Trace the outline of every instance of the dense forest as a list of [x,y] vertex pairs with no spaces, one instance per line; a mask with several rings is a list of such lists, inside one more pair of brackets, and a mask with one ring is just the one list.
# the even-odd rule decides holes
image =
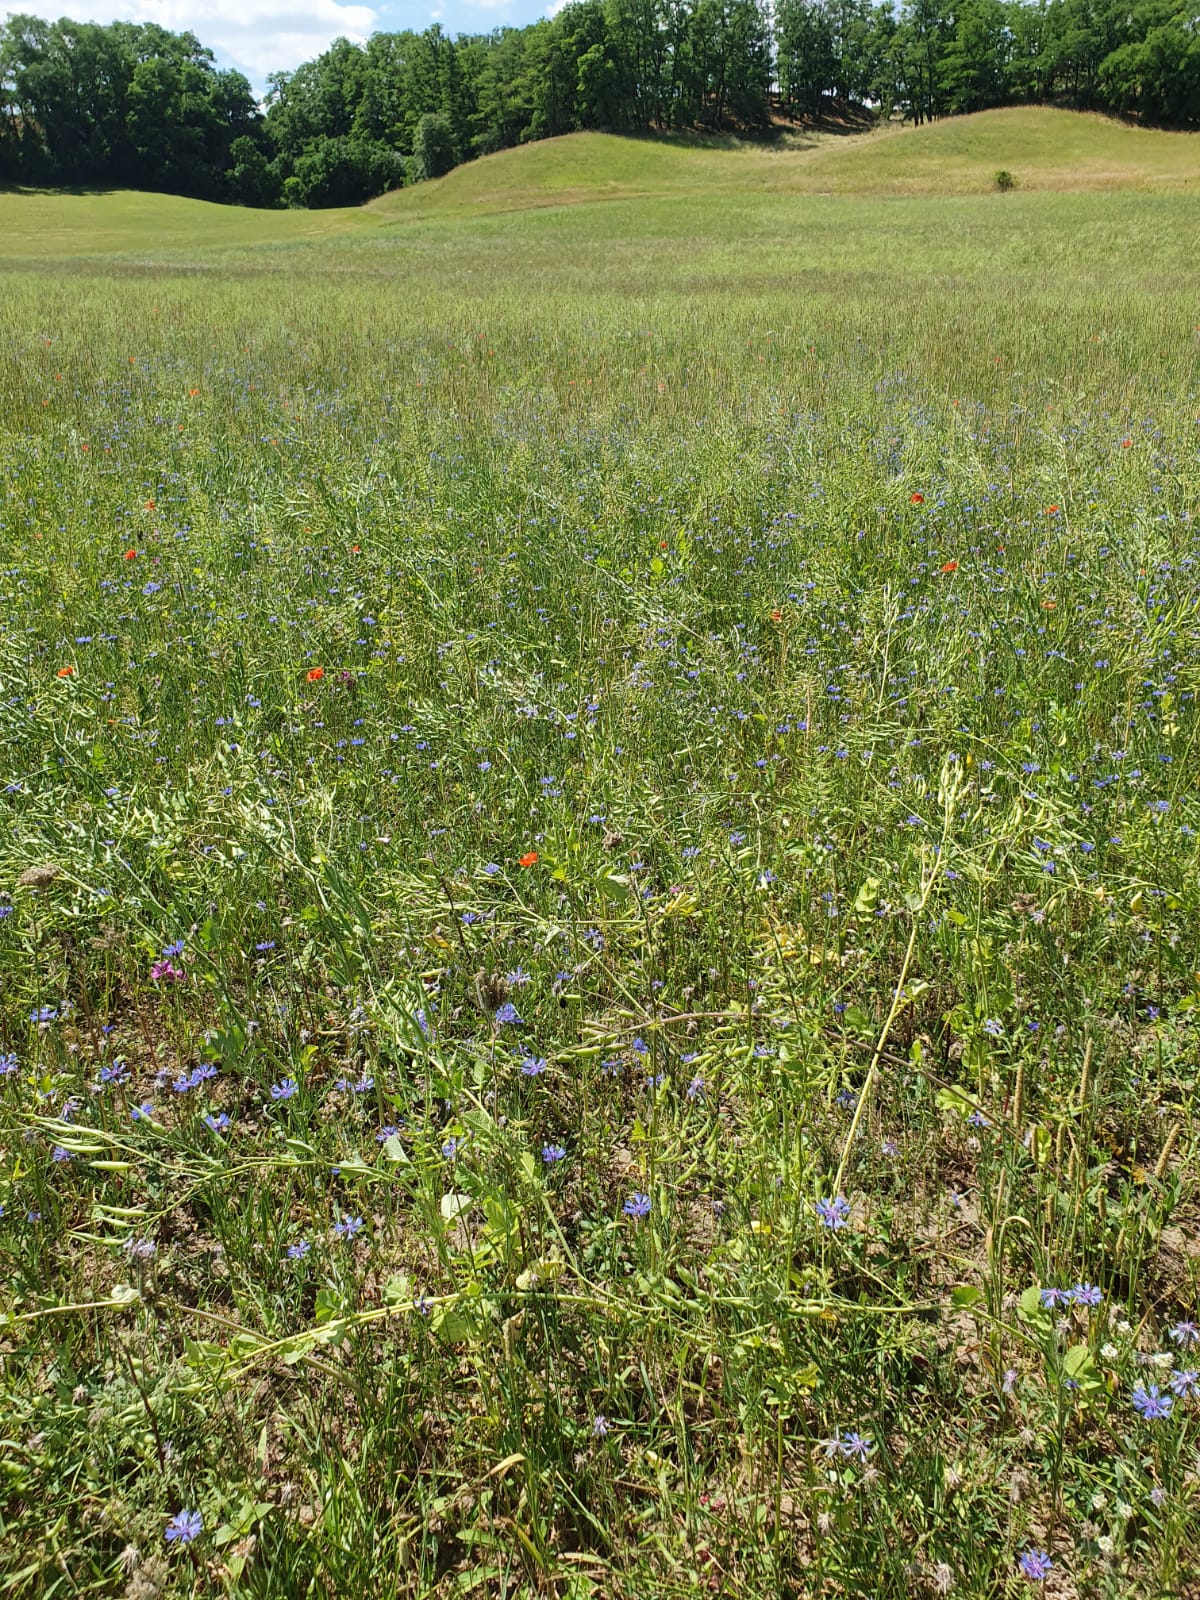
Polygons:
[[92,24],[14,16],[0,30],[0,178],[13,183],[136,186],[259,206],[350,205],[398,185],[440,175],[461,161],[519,143],[577,130],[765,130],[781,117],[812,118],[856,108],[923,121],[1013,103],[1044,102],[1105,110],[1175,125],[1200,126],[1200,24],[1194,0],[909,0],[899,7],[862,0],[578,0],[531,26],[451,39],[440,30],[376,34],[362,47],[341,38],[316,60],[271,76],[264,108],[241,73],[221,69],[195,37],[148,24]]

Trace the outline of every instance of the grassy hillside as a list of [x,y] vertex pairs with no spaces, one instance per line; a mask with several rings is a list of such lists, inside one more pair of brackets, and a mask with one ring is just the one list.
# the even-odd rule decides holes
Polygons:
[[[1174,190],[1200,187],[1200,136],[1129,127],[1105,118],[1045,108],[1011,108],[917,128],[891,128],[861,135],[791,135],[775,147],[580,133],[503,152],[463,165],[441,180],[388,194],[366,207],[310,212],[263,212],[159,195],[123,192],[78,195],[34,192],[0,193],[0,259],[145,252],[152,255],[200,249],[245,248],[356,236],[419,220],[475,218],[509,212],[619,200],[689,201],[703,207],[710,196],[746,198],[807,194],[870,198],[989,193],[997,167],[1014,171],[1021,191]],[[705,209],[702,226],[718,234],[728,214]]]
[[982,193],[991,190],[997,168],[1013,171],[1020,188],[1038,191],[1175,188],[1200,185],[1200,136],[1134,128],[1103,117],[1037,107],[1004,109],[915,128],[885,128],[869,134],[786,139],[777,147],[730,143],[724,148],[592,133],[577,134],[503,152],[462,166],[443,179],[382,197],[368,208],[376,217],[399,220],[420,216],[451,216],[607,199],[738,193],[823,193],[866,196]]

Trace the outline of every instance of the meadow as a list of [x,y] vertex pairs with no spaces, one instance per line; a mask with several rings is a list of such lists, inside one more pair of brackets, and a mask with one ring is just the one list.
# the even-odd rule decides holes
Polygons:
[[1050,113],[1002,113],[898,134],[759,153],[580,136],[498,156],[351,213],[252,213],[151,196],[0,195],[0,1596],[561,1596],[1174,1596],[1199,1594],[1200,1253],[1196,1105],[1200,992],[1200,321],[1198,140]]

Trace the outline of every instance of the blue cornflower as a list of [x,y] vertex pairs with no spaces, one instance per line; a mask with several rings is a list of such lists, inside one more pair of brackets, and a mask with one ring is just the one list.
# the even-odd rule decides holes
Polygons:
[[334,1232],[340,1237],[347,1240],[353,1239],[356,1235],[362,1231],[364,1225],[362,1217],[347,1216],[334,1224]]
[[649,1047],[641,1037],[638,1036],[634,1038],[629,1047],[632,1052],[644,1055],[649,1054]]
[[516,968],[505,975],[505,981],[511,987],[523,987],[531,981],[530,975],[518,964]]
[[1072,1288],[1069,1293],[1074,1304],[1094,1307],[1100,1304],[1103,1298],[1102,1291],[1095,1285],[1088,1283],[1081,1283]]
[[548,1144],[542,1147],[541,1155],[543,1162],[549,1165],[563,1160],[566,1156],[566,1149],[560,1144]]
[[72,1160],[72,1156],[70,1152],[60,1145],[55,1145],[51,1152],[51,1157],[54,1162],[59,1164],[68,1163]]
[[276,948],[276,941],[270,940],[256,943],[255,950],[260,954],[268,952]]
[[731,845],[739,846],[745,842],[745,834],[738,831],[734,831],[729,834],[729,841]]
[[1061,1304],[1070,1304],[1071,1298],[1071,1291],[1054,1287],[1047,1287],[1040,1290],[1040,1302],[1043,1307],[1051,1309]]
[[501,865],[491,862],[485,865],[482,869],[483,873],[490,877],[498,875],[502,870]]
[[171,943],[163,949],[162,954],[165,959],[169,959],[183,954],[185,947],[185,941],[181,939]]
[[651,1209],[651,1200],[647,1194],[635,1191],[625,1201],[623,1207],[623,1214],[640,1220],[648,1216]]
[[285,1077],[278,1083],[271,1085],[270,1092],[272,1100],[279,1101],[290,1099],[298,1093],[299,1086],[296,1080],[290,1077]]
[[1156,1420],[1168,1417],[1173,1409],[1174,1401],[1172,1397],[1161,1393],[1158,1385],[1152,1384],[1147,1387],[1140,1383],[1134,1387],[1131,1399],[1132,1406],[1147,1420]]
[[153,1116],[153,1106],[151,1102],[147,1101],[131,1109],[131,1119],[135,1121],[140,1120],[151,1120]]
[[989,1018],[984,1021],[982,1026],[985,1033],[992,1037],[998,1038],[1002,1036],[1004,1031],[1003,1022],[997,1018]]
[[851,1210],[849,1202],[841,1195],[831,1199],[823,1199],[815,1202],[815,1209],[823,1225],[835,1232],[848,1224]]
[[548,1063],[546,1058],[538,1058],[530,1053],[525,1053],[520,1069],[523,1075],[532,1076],[539,1075],[547,1069]]
[[496,1011],[494,1017],[494,1026],[498,1028],[507,1025],[520,1025],[522,1020],[514,1004],[510,1001],[505,1001]]
[[1042,1582],[1052,1570],[1053,1564],[1047,1552],[1036,1548],[1030,1548],[1020,1555],[1018,1563],[1022,1574],[1031,1581]]
[[202,1119],[205,1125],[213,1132],[224,1132],[230,1125],[231,1120],[228,1114],[223,1112],[216,1114],[206,1114]]
[[376,1142],[381,1144],[385,1143],[390,1138],[399,1134],[400,1130],[397,1125],[388,1124],[381,1127],[375,1136]]
[[19,1067],[18,1059],[15,1053],[11,1052],[6,1054],[0,1054],[0,1076],[6,1076],[15,1074]]
[[201,1514],[197,1511],[182,1510],[169,1521],[165,1530],[165,1538],[168,1543],[190,1544],[199,1536],[203,1529],[203,1520]]
[[287,1258],[291,1260],[302,1260],[311,1252],[311,1242],[303,1238],[287,1246]]
[[1184,1399],[1193,1398],[1200,1394],[1200,1375],[1194,1370],[1188,1369],[1173,1374],[1168,1381],[1168,1386],[1176,1397]]
[[461,1142],[457,1137],[451,1136],[442,1144],[442,1153],[445,1159],[449,1160],[453,1160],[456,1156],[460,1148]]
[[1193,1321],[1184,1319],[1174,1325],[1169,1331],[1169,1337],[1182,1348],[1189,1348],[1200,1342],[1200,1327]]
[[698,1075],[689,1082],[686,1093],[689,1100],[704,1100],[705,1090],[704,1079]]
[[841,1455],[847,1459],[856,1457],[860,1460],[865,1460],[873,1447],[872,1439],[855,1431],[847,1431],[842,1435],[839,1446]]

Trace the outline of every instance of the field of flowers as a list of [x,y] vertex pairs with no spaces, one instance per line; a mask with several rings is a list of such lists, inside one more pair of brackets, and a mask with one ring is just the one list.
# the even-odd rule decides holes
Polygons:
[[1013,197],[952,201],[625,202],[269,248],[10,266],[0,311],[0,1596],[405,1596],[1175,1596],[1199,1593],[1200,1249],[1196,1179],[1200,904],[1200,328],[1188,196]]

